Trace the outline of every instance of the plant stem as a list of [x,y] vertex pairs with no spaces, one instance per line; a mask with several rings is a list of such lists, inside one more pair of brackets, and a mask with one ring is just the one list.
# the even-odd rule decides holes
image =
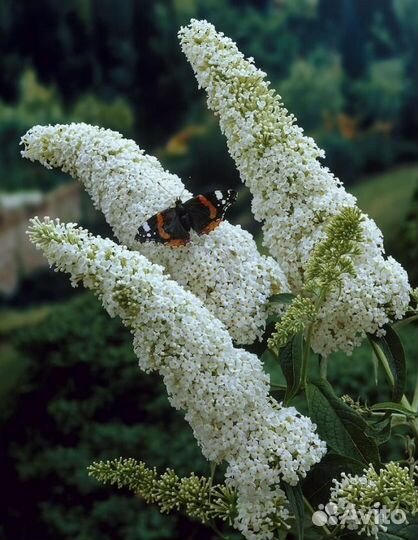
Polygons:
[[220,538],[223,540],[228,540],[228,537],[223,535],[222,533],[217,527],[214,523],[208,525],[210,526],[210,527],[218,536]]
[[321,378],[326,380],[327,378],[327,369],[328,361],[327,357],[325,357],[321,355],[320,358],[319,362],[320,376]]
[[217,466],[217,465],[215,462],[211,461],[210,464],[210,479],[209,483],[210,487],[209,492],[209,502],[211,499],[211,497],[213,482]]
[[327,538],[332,539],[330,538],[335,538],[340,531],[340,525],[339,525],[334,528],[334,529],[331,533],[331,535]]
[[311,342],[313,332],[314,324],[312,324],[308,327],[307,338],[306,336],[305,346],[303,352],[301,369],[301,373],[300,386],[306,387],[306,383],[308,368],[310,354]]
[[415,387],[412,402],[411,406],[414,411],[418,411],[418,374],[417,372]]

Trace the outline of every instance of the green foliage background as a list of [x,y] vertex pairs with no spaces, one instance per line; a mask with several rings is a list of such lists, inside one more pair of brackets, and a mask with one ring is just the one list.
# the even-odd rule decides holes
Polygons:
[[[181,416],[170,407],[160,380],[154,376],[141,373],[132,350],[131,335],[116,319],[110,319],[96,299],[89,294],[81,294],[68,304],[52,308],[43,321],[14,334],[13,345],[19,358],[14,360],[25,365],[13,403],[7,402],[7,409],[2,411],[3,423],[0,432],[0,439],[9,441],[7,447],[2,446],[0,466],[3,481],[13,489],[2,491],[3,516],[0,527],[2,538],[27,539],[28,522],[36,538],[106,539],[110,538],[143,539],[172,538],[175,533],[187,535],[195,532],[196,526],[177,516],[163,517],[154,509],[124,493],[104,488],[87,476],[87,466],[96,458],[136,457],[158,467],[172,466],[182,475],[192,471],[208,474],[208,466],[202,458],[191,433]],[[198,528],[199,537],[206,537],[203,528]]]
[[[210,120],[192,73],[180,50],[176,34],[179,27],[192,18],[206,18],[235,40],[245,53],[252,56],[282,93],[291,112],[295,113],[303,127],[314,135],[327,151],[327,164],[347,182],[355,181],[360,173],[376,171],[395,162],[417,160],[415,137],[418,124],[416,50],[418,19],[415,0],[235,0],[97,0],[18,2],[3,0],[0,7],[0,43],[4,52],[0,60],[0,139],[4,151],[1,166],[5,171],[6,189],[16,189],[47,181],[33,170],[10,172],[16,164],[16,140],[28,126],[38,123],[78,120],[101,124],[132,136],[148,151],[157,151],[172,168],[193,176],[192,186],[238,183],[236,173],[232,179],[224,142],[218,131],[210,129]],[[166,148],[167,141],[194,123],[203,127],[203,133],[186,136],[187,142],[200,138],[206,148],[216,146],[219,150],[215,164],[206,172],[203,167],[196,171],[197,157],[192,153]]]
[[[231,37],[266,73],[302,126],[326,149],[326,164],[351,187],[361,205],[384,230],[386,248],[405,264],[414,284],[418,286],[418,191],[417,187],[418,73],[417,65],[418,15],[416,0],[98,0],[45,0],[21,2],[0,1],[0,193],[34,189],[48,191],[68,178],[19,158],[18,138],[34,124],[81,121],[115,129],[132,138],[185,180],[192,191],[241,185],[216,122],[208,112],[189,65],[181,53],[176,36],[178,28],[192,17],[206,18]],[[76,295],[64,277],[44,271],[25,279],[13,297],[0,299],[0,473],[3,480],[0,540],[24,540],[29,529],[33,539],[132,540],[211,538],[210,532],[180,516],[163,516],[126,492],[105,488],[87,477],[86,466],[95,460],[121,456],[138,458],[161,468],[172,466],[181,474],[209,471],[184,420],[169,405],[159,378],[140,373],[131,346],[131,335],[115,320],[111,320],[90,295]],[[361,347],[352,360],[337,354],[329,363],[329,376],[339,394],[348,393],[355,399],[389,399],[381,373],[376,386],[368,347]],[[260,233],[249,212],[249,198],[244,190],[232,218],[256,234]],[[83,221],[94,233],[111,234],[89,204]],[[418,347],[417,327],[406,329],[411,376]],[[276,383],[283,377],[276,363],[265,362]],[[397,444],[384,448],[385,458],[403,451]]]

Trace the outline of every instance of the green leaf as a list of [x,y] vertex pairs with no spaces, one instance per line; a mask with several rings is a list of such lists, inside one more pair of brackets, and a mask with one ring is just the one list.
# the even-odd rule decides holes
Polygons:
[[296,393],[299,385],[301,374],[301,369],[303,350],[303,333],[298,333],[281,349],[279,357],[280,365],[287,383],[287,388],[285,396],[285,403],[289,403]]
[[306,394],[311,418],[316,425],[319,436],[338,454],[360,461],[367,465],[371,463],[379,467],[380,460],[378,448],[376,442],[370,435],[371,430],[364,418],[338,398],[327,381],[322,379],[317,381],[308,383],[306,390]]
[[388,526],[388,531],[379,533],[378,540],[416,540],[418,537],[418,515],[412,516],[408,515],[407,517],[408,523],[401,524],[397,525],[392,524]]
[[276,363],[277,366],[277,357],[274,353],[274,352],[267,348],[262,354],[260,357],[260,361],[265,365],[271,363]]
[[354,474],[362,474],[364,470],[364,463],[358,461],[347,457],[332,453],[328,453],[322,460],[311,469],[307,476],[303,481],[302,486],[304,494],[308,499],[312,506],[316,509],[320,503],[325,504],[329,501],[330,495],[330,490],[334,478],[339,478],[342,472]]
[[372,354],[372,359],[371,357],[372,362],[374,375],[375,385],[378,386],[379,370],[379,361],[375,353],[373,351]]
[[418,320],[418,314],[414,314],[414,315],[408,317],[402,320],[398,321],[393,324],[393,327],[397,329],[404,327]]
[[300,483],[295,486],[291,486],[284,482],[284,489],[286,493],[289,503],[291,511],[295,517],[295,524],[297,536],[298,540],[303,540],[304,534],[304,523],[305,515],[304,502],[302,490]]
[[376,442],[376,444],[380,446],[381,444],[385,443],[390,439],[391,433],[391,417],[386,415],[385,417],[377,422],[373,423],[369,423],[370,433],[373,437]]
[[382,402],[369,407],[371,411],[378,411],[395,413],[402,414],[408,416],[418,416],[418,412],[415,412],[410,410],[398,403],[392,402]]
[[271,315],[267,318],[266,325],[266,330],[269,334],[272,333],[273,330],[275,325],[281,320],[282,316],[276,315]]
[[294,294],[290,293],[282,293],[280,294],[274,295],[269,298],[269,303],[288,304],[290,304],[296,296]]
[[386,330],[386,335],[381,337],[377,337],[374,335],[369,335],[369,339],[382,351],[386,358],[393,377],[392,401],[399,402],[404,394],[406,381],[406,363],[404,350],[400,339],[396,331],[391,326],[387,325],[383,328]]

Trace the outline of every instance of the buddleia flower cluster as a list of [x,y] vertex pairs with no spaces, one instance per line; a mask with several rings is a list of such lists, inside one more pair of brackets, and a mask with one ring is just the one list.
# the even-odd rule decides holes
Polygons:
[[163,266],[172,278],[199,297],[216,317],[224,323],[233,338],[240,344],[249,344],[262,336],[267,316],[268,299],[271,295],[288,290],[287,282],[279,264],[271,258],[260,254],[251,235],[239,227],[225,221],[211,233],[199,236],[192,232],[192,241],[181,249],[152,242],[141,243],[134,239],[140,225],[158,212],[174,205],[177,199],[186,200],[193,196],[185,188],[179,177],[166,171],[155,157],[144,154],[134,141],[125,139],[117,132],[80,123],[76,124],[32,127],[22,138],[24,149],[21,155],[33,161],[38,161],[48,168],[59,168],[82,182],[91,196],[96,207],[102,211],[119,241],[131,249],[139,251],[150,260]]
[[[219,118],[221,130],[226,136],[229,151],[253,197],[252,209],[256,219],[263,223],[264,242],[271,254],[281,265],[293,293],[298,294],[305,285],[307,263],[314,248],[325,237],[328,221],[346,208],[355,208],[356,200],[319,160],[325,156],[310,137],[305,136],[302,129],[295,124],[295,119],[283,106],[280,98],[265,79],[266,74],[255,67],[252,58],[245,59],[233,41],[215,30],[214,26],[206,21],[191,20],[190,25],[180,30],[179,37],[182,49],[191,64],[200,87],[206,89],[209,107]],[[363,239],[361,253],[354,260],[355,274],[344,274],[339,289],[331,292],[320,310],[319,319],[312,342],[315,351],[324,355],[340,349],[350,353],[360,342],[365,332],[374,333],[390,320],[402,318],[408,305],[410,289],[406,272],[393,258],[384,258],[382,234],[373,221],[365,216],[362,225]]]
[[387,524],[390,520],[388,513],[403,511],[403,516],[414,515],[418,512],[418,468],[401,467],[398,463],[390,462],[381,469],[377,471],[372,465],[361,475],[342,474],[340,480],[333,480],[330,502],[333,506],[334,514],[338,517],[341,528],[357,529],[358,532],[377,538],[379,532],[387,530]]
[[237,513],[234,524],[249,540],[270,539],[278,526],[283,524],[289,517],[285,494],[280,485],[283,481],[294,486],[325,453],[325,445],[315,433],[315,426],[292,407],[285,408],[269,396],[269,379],[256,355],[234,347],[231,337],[220,320],[211,313],[196,296],[165,275],[162,267],[151,262],[142,255],[110,240],[94,236],[72,223],[63,224],[58,220],[34,218],[29,232],[32,242],[43,251],[48,260],[57,270],[69,273],[73,284],[81,283],[95,292],[111,316],[119,316],[134,335],[134,349],[142,369],[147,372],[156,371],[163,377],[171,404],[184,412],[205,457],[215,463],[226,462],[226,484],[237,492]]

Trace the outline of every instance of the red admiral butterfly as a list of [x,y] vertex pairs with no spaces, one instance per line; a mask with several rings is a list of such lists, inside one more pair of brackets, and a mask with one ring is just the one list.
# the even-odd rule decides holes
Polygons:
[[192,229],[200,235],[207,234],[216,228],[223,219],[227,209],[231,206],[236,199],[238,193],[233,190],[218,190],[198,195],[184,202],[179,199],[176,201],[175,206],[158,213],[152,217],[139,228],[135,238],[138,242],[154,241],[167,244],[176,247],[186,245],[190,240],[190,230]]

